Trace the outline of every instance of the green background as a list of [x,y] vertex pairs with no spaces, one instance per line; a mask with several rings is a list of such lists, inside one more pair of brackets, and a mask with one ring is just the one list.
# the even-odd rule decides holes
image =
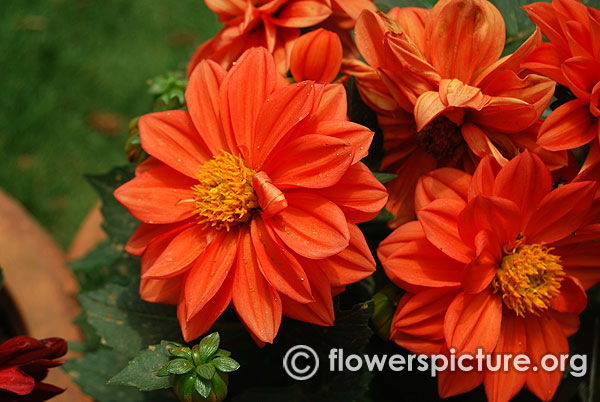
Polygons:
[[[63,248],[67,248],[80,223],[97,198],[94,191],[84,178],[85,173],[104,173],[115,165],[127,163],[123,149],[129,118],[151,111],[153,99],[147,92],[147,80],[171,70],[184,70],[188,59],[199,44],[215,34],[219,27],[217,17],[209,12],[202,0],[4,0],[0,12],[0,187],[22,203]],[[94,122],[103,116],[107,123]]]

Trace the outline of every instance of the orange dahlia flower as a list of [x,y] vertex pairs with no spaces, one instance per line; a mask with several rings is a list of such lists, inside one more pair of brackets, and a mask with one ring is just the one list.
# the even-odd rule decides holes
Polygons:
[[226,26],[218,34],[201,45],[194,53],[188,65],[188,77],[192,73],[196,65],[203,59],[212,59],[226,69],[230,68],[233,62],[239,58],[244,51],[253,47],[264,47],[274,56],[278,71],[282,74],[286,74],[289,68],[289,60],[293,44],[300,34],[300,28],[307,28],[322,22],[332,14],[331,0],[205,0],[208,7],[219,16],[219,20]]
[[376,267],[362,233],[354,223],[372,219],[386,203],[386,190],[359,160],[366,155],[373,134],[368,129],[347,120],[345,91],[341,85],[319,85],[309,81],[287,86],[266,48],[248,50],[228,73],[214,61],[203,60],[191,75],[185,96],[189,112],[181,110],[148,114],[139,119],[141,145],[151,157],[138,167],[135,178],[116,189],[115,196],[141,223],[125,248],[129,253],[141,256],[141,296],[145,301],[178,305],[178,316],[184,337],[188,341],[207,331],[231,301],[241,320],[258,340],[271,343],[277,333],[282,315],[321,325],[331,325],[333,321],[332,291],[339,292],[344,286],[369,276]]
[[588,7],[576,0],[555,0],[551,3],[534,3],[524,7],[532,21],[539,27],[550,42],[539,45],[523,62],[522,66],[546,75],[570,90],[575,98],[557,108],[543,123],[538,134],[538,143],[543,147],[550,150],[573,149],[600,138],[600,127],[598,118],[600,114],[600,11]]
[[[454,347],[457,354],[473,353],[481,347],[484,354],[526,354],[538,368],[543,354],[568,354],[567,337],[576,332],[579,325],[578,314],[584,310],[587,300],[586,291],[600,280],[600,255],[597,250],[600,231],[596,216],[590,216],[597,183],[590,181],[573,182],[554,188],[550,172],[538,156],[526,151],[501,168],[492,157],[483,158],[473,176],[452,168],[442,168],[431,172],[419,180],[415,196],[418,220],[399,226],[380,246],[378,253],[387,275],[398,285],[408,291],[402,298],[393,320],[391,338],[400,345],[416,353],[446,353]],[[440,396],[445,397],[469,391],[483,382],[489,402],[508,402],[524,385],[541,400],[551,400],[563,373],[558,370],[548,371],[441,372],[438,383]]]
[[319,25],[340,35],[346,53],[351,54],[356,52],[350,31],[353,27],[361,11],[365,9],[376,10],[372,0],[268,0],[205,0],[208,7],[219,16],[219,20],[226,26],[215,37],[207,41],[196,50],[188,65],[188,76],[192,73],[196,65],[203,59],[212,59],[227,69],[246,50],[253,47],[265,47],[273,54],[279,72],[284,75],[289,71],[291,53],[294,44],[300,33],[302,28],[311,28]]
[[357,46],[368,65],[355,61],[347,63],[344,68],[353,70],[362,96],[366,103],[377,112],[384,136],[385,155],[381,168],[398,174],[398,178],[389,183],[390,199],[387,208],[397,217],[391,224],[396,225],[414,218],[413,194],[418,177],[440,166],[455,166],[472,171],[480,158],[490,154],[502,165],[524,148],[538,152],[551,167],[557,168],[567,163],[567,153],[540,152],[535,143],[538,120],[552,98],[555,82],[543,76],[525,73],[518,65],[542,40],[538,30],[513,54],[500,58],[505,42],[505,24],[499,11],[488,0],[441,0],[431,10],[416,8],[393,8],[388,15],[366,11],[361,14],[355,29]]

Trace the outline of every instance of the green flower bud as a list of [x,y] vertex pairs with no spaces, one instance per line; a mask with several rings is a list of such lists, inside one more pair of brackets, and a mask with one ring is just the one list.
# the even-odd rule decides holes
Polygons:
[[157,376],[164,376],[172,375],[174,392],[182,402],[197,402],[201,401],[220,402],[224,400],[228,392],[228,373],[236,370],[240,367],[238,363],[230,357],[231,352],[219,349],[220,337],[216,332],[203,338],[200,343],[190,348],[180,345],[175,345],[169,349],[169,362],[158,371]]
[[179,109],[185,106],[185,92],[187,85],[187,80],[182,72],[170,72],[154,78],[148,81],[149,87],[149,93],[154,96],[155,101],[154,108],[155,112],[170,110]]
[[401,290],[395,286],[391,285],[387,285],[373,296],[374,310],[372,317],[371,317],[373,325],[378,335],[385,340],[389,340],[391,326],[397,305],[402,294]]
[[138,164],[144,161],[149,155],[142,149],[141,144],[138,126],[139,116],[130,121],[129,126],[129,136],[127,141],[125,145],[125,150],[127,157],[130,162]]

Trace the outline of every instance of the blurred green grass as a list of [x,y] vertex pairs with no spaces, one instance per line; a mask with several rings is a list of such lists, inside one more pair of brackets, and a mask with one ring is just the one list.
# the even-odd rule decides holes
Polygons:
[[63,248],[67,248],[80,223],[96,200],[95,192],[83,177],[85,173],[103,173],[113,166],[127,163],[123,149],[129,118],[151,111],[152,99],[147,93],[147,79],[175,69],[185,69],[186,62],[197,45],[213,35],[220,28],[217,19],[200,0],[4,0],[0,14],[0,187],[20,201]]

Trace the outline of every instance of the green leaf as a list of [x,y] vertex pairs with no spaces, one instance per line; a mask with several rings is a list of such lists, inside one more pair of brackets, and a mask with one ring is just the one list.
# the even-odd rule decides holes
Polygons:
[[111,284],[97,290],[81,293],[78,298],[86,315],[87,322],[94,327],[104,343],[127,357],[134,357],[139,350],[150,344],[157,344],[163,339],[180,339],[181,335],[174,307],[148,303],[140,299],[138,291],[138,285],[134,283],[128,287]]
[[192,359],[192,353],[189,347],[174,347],[169,349],[169,354],[172,356],[179,357],[187,359],[191,361]]
[[212,386],[211,382],[200,377],[197,377],[194,385],[196,390],[202,397],[207,398],[210,394],[212,387]]
[[216,357],[227,357],[231,356],[231,352],[227,350],[220,349],[213,355]]
[[398,177],[398,175],[390,173],[379,172],[375,172],[373,173],[375,177],[380,183],[384,184]]
[[115,243],[124,245],[131,236],[133,232],[139,223],[114,197],[113,193],[116,188],[133,178],[134,174],[134,166],[128,166],[124,167],[116,168],[103,175],[88,175],[87,178],[97,191],[102,201],[102,206],[101,210],[104,218],[103,227],[106,232]]
[[168,362],[166,366],[166,370],[171,374],[184,374],[189,372],[194,369],[193,363],[188,360],[179,358],[180,359],[175,359]]
[[211,361],[212,365],[217,369],[222,372],[226,372],[227,373],[235,371],[240,368],[239,363],[233,359],[229,357],[217,357]]
[[206,363],[197,367],[196,370],[197,374],[201,377],[207,380],[211,380],[214,376],[216,371],[215,366],[214,366],[210,363]]
[[160,377],[156,374],[168,363],[168,351],[169,343],[165,341],[158,345],[153,345],[141,352],[122,370],[108,381],[108,385],[125,385],[135,387],[142,391],[150,391],[172,387],[168,377]]
[[218,351],[220,342],[220,337],[218,332],[215,332],[203,338],[198,345],[198,351],[201,357],[205,361],[211,357],[215,353]]
[[173,402],[177,400],[172,391],[157,391],[150,393],[142,392],[135,388],[127,386],[115,385],[107,385],[108,380],[118,374],[121,369],[127,365],[127,358],[121,354],[107,348],[102,347],[97,351],[89,353],[82,358],[69,360],[64,364],[63,368],[80,387],[84,393],[89,395],[99,402]]

